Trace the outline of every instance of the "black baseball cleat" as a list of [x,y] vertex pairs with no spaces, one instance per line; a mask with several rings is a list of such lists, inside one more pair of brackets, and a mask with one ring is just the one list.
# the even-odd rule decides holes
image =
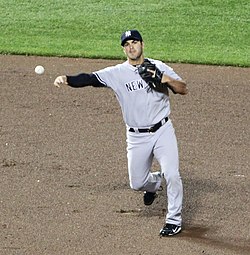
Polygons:
[[143,199],[144,201],[144,205],[147,205],[148,206],[152,204],[157,196],[157,194],[152,192],[148,192],[146,191],[145,190]]
[[180,226],[173,224],[166,223],[162,229],[160,231],[160,236],[172,236],[177,234],[181,232],[181,226]]

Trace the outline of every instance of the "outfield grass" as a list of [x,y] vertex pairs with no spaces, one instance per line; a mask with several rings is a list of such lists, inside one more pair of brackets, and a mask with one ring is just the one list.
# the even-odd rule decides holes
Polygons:
[[135,1],[109,0],[105,1],[101,0],[46,0],[42,1],[30,0],[10,0],[6,1],[0,0],[1,17],[0,54],[19,54],[78,57],[120,59],[125,57],[120,46],[120,35],[124,30],[136,28],[141,31],[145,42],[145,55],[165,61],[172,62],[211,64],[245,66],[249,66],[250,47],[249,22],[250,4],[249,0],[139,0]]

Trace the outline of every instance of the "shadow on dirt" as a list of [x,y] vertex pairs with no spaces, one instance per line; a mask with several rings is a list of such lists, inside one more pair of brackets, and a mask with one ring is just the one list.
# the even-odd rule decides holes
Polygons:
[[249,254],[250,246],[250,245],[245,243],[246,241],[242,240],[238,240],[238,242],[237,243],[223,240],[218,240],[218,238],[212,238],[211,236],[211,232],[212,230],[207,227],[199,226],[190,226],[186,225],[178,236],[179,237],[187,240],[191,242],[199,242],[209,246],[217,247],[221,249],[225,249],[238,252],[243,255],[244,254]]

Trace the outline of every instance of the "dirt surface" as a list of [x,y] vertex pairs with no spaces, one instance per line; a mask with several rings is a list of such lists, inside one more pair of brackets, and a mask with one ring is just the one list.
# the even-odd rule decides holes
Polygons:
[[[170,64],[189,84],[189,96],[171,95],[172,120],[176,129],[180,153],[181,171],[184,187],[183,230],[181,234],[171,238],[160,238],[158,234],[164,222],[166,200],[163,190],[153,205],[147,208],[143,205],[141,192],[132,191],[129,187],[127,169],[125,128],[118,103],[112,91],[104,88],[93,88],[73,89],[68,87],[59,89],[52,85],[55,77],[61,74],[74,74],[82,71],[89,72],[121,62],[120,61],[12,56],[1,56],[0,57],[1,84],[0,89],[0,215],[0,255],[15,255],[61,254],[144,255],[182,254],[189,255],[219,255],[250,254],[250,154],[249,119],[250,71],[245,68],[208,66],[183,64]],[[36,75],[34,69],[37,64],[43,65],[46,70],[44,75]],[[157,170],[159,166],[155,161],[152,170]]]

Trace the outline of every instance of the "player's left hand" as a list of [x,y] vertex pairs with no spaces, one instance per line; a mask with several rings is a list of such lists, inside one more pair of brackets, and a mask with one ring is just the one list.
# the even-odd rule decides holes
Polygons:
[[147,59],[145,59],[143,63],[138,67],[138,71],[141,77],[147,82],[155,82],[160,83],[162,78],[163,73],[156,67],[156,65],[151,62]]
[[142,79],[148,84],[150,89],[153,89],[157,91],[158,92],[166,93],[168,92],[168,88],[166,84],[164,84],[161,82],[163,74],[156,66],[155,64],[151,62],[147,59],[145,59],[143,63],[138,67],[138,72]]

